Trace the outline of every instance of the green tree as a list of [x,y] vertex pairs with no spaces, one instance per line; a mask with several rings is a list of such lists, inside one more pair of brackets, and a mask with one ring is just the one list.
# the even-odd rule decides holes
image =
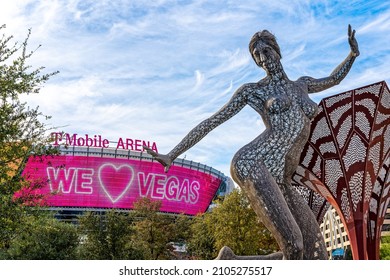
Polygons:
[[[37,188],[39,184],[29,184],[22,179],[21,174],[25,161],[32,152],[37,155],[54,151],[50,149],[45,149],[49,139],[45,135],[48,129],[44,122],[49,117],[42,114],[38,108],[31,108],[25,102],[21,101],[21,96],[29,94],[38,94],[41,88],[56,72],[42,75],[43,67],[33,69],[28,63],[34,51],[29,52],[27,46],[30,35],[30,29],[26,38],[22,43],[13,43],[13,36],[6,36],[4,33],[0,38],[0,250],[7,249],[19,223],[23,213],[20,205],[26,203],[26,199],[31,201],[33,192],[26,196],[21,196],[15,200],[14,193],[26,186]],[[3,24],[0,28],[1,32],[6,28]]]
[[384,236],[381,238],[380,255],[380,259],[383,260],[390,260],[390,236]]
[[215,240],[212,221],[212,214],[207,213],[205,214],[196,216],[193,220],[190,226],[191,236],[188,240],[187,246],[188,252],[193,258],[198,259],[202,259],[207,260],[215,258],[217,256],[218,252],[215,245]]
[[191,217],[184,215],[179,215],[171,217],[173,225],[174,223],[173,241],[179,243],[186,243],[189,238],[191,238],[191,233],[192,217]]
[[79,238],[76,229],[74,225],[61,222],[51,217],[44,215],[40,215],[36,216],[32,215],[23,217],[22,222],[16,231],[15,238],[12,239],[11,243],[6,255],[10,259],[39,260],[57,260],[76,259],[77,247],[79,243]]
[[228,246],[238,255],[262,255],[271,253],[278,250],[278,246],[271,234],[262,223],[259,222],[257,216],[251,208],[245,195],[238,190],[235,190],[222,200],[217,200],[216,205],[210,213],[206,213],[201,217],[196,218],[192,227],[192,237],[189,243],[189,248],[192,254],[203,259],[210,259],[216,257],[220,249],[224,246]]
[[253,210],[252,210],[246,197],[242,192],[237,189],[225,197],[223,201],[213,209],[213,217],[212,221],[214,225],[215,246],[219,249],[225,246],[229,247],[238,255],[268,254],[278,250],[277,244],[271,234],[262,223],[259,222],[257,217]]
[[191,221],[188,217],[180,215],[178,216],[164,214],[159,212],[161,202],[153,201],[148,198],[142,198],[134,204],[134,210],[129,213],[110,211],[103,213],[88,213],[79,219],[79,233],[81,237],[81,244],[79,250],[79,257],[82,259],[172,259],[181,258],[181,256],[175,253],[173,244],[184,245],[189,235],[189,225]]
[[132,220],[127,213],[116,212],[112,210],[105,213],[100,213],[90,212],[81,217],[80,221],[79,232],[82,241],[79,250],[79,257],[82,259],[99,259],[104,260],[127,259],[138,259],[142,258],[142,252],[133,246],[131,239],[134,234],[134,230],[132,224]]
[[150,259],[154,260],[161,259],[169,259],[173,258],[173,248],[172,243],[177,235],[175,231],[174,218],[165,214],[160,213],[161,201],[154,201],[149,198],[142,198],[134,203],[134,207],[133,216],[135,220],[134,227],[136,233],[133,237],[134,246],[143,250],[143,259]]

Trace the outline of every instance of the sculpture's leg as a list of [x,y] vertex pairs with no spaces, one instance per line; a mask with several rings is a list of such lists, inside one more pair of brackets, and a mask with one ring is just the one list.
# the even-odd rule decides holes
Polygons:
[[239,178],[238,174],[242,174],[242,172],[237,173],[236,168],[244,169],[249,166],[248,163],[238,161],[232,164],[232,174],[233,178],[240,186],[246,194],[253,209],[257,215],[267,228],[271,231],[282,251],[285,259],[303,259],[303,239],[299,227],[290,211],[288,206],[278,185],[265,167],[263,163],[256,164],[256,172],[247,172],[254,175],[248,175],[248,178]]
[[282,260],[283,258],[283,253],[281,252],[277,252],[267,255],[257,255],[241,256],[235,255],[233,251],[228,247],[224,246],[220,251],[216,259],[217,260]]
[[324,260],[328,259],[328,256],[323,236],[322,235],[318,224],[314,215],[309,206],[303,198],[293,189],[291,185],[280,185],[281,189],[292,214],[300,229],[303,237],[304,249],[303,258],[311,260],[318,259]]

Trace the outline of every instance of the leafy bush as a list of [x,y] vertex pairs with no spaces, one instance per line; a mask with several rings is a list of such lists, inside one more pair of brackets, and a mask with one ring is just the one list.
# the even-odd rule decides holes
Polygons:
[[18,228],[12,241],[10,247],[7,251],[7,258],[12,259],[39,260],[57,260],[76,259],[77,257],[76,253],[79,242],[77,231],[74,225],[61,222],[51,217],[43,216],[28,216],[23,218],[22,222]]

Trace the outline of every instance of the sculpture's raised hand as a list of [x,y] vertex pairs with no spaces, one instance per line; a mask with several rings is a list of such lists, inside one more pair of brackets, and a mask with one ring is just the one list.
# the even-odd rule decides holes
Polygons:
[[146,146],[143,146],[143,147],[147,152],[147,153],[151,155],[159,162],[165,167],[164,170],[166,173],[169,170],[172,163],[172,161],[167,155],[159,154],[155,152],[151,149]]
[[357,41],[355,37],[355,30],[352,30],[352,29],[351,25],[348,25],[348,39],[352,54],[357,57],[360,54]]

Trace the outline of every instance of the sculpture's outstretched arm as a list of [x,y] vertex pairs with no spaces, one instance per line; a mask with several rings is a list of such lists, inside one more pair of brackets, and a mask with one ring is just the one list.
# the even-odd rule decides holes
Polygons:
[[154,152],[146,147],[144,147],[146,151],[158,160],[165,168],[165,172],[168,171],[174,159],[192,147],[197,143],[212,130],[216,127],[229,119],[240,111],[247,103],[247,99],[246,97],[247,93],[246,86],[244,85],[235,92],[233,96],[220,110],[210,117],[200,123],[187,134],[176,147],[175,147],[166,155],[159,154]]
[[340,83],[345,77],[348,73],[352,66],[352,65],[356,58],[360,54],[357,42],[355,38],[355,30],[353,30],[349,24],[348,29],[348,39],[351,51],[345,60],[339,65],[336,68],[330,75],[331,76],[325,78],[317,79],[310,77],[305,76],[298,79],[298,82],[304,82],[307,86],[308,93],[313,93],[322,91]]

